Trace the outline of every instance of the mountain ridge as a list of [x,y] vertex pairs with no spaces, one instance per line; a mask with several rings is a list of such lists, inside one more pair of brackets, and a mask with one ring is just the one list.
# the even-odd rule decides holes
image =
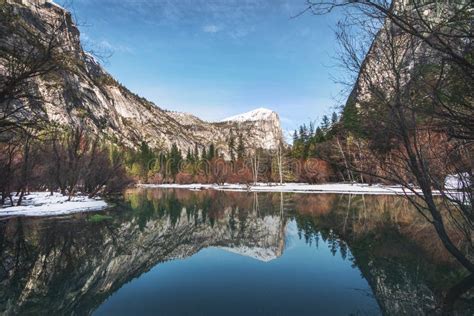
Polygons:
[[[91,54],[83,50],[80,40],[80,32],[72,18],[70,12],[50,0],[8,0],[5,5],[13,7],[15,13],[26,22],[36,36],[47,37],[47,26],[56,20],[65,20],[65,25],[57,36],[66,48],[73,65],[70,69],[63,68],[47,78],[41,77],[36,80],[37,92],[44,99],[46,113],[49,120],[66,126],[84,125],[89,128],[119,142],[126,147],[136,148],[144,141],[152,148],[162,150],[169,150],[174,143],[182,151],[197,148],[202,150],[214,144],[224,158],[229,158],[228,144],[231,137],[241,135],[246,149],[252,151],[258,148],[275,149],[284,142],[278,114],[271,115],[261,120],[214,122],[208,122],[194,115],[165,109],[131,91],[110,75]],[[55,89],[50,86],[60,87]]]

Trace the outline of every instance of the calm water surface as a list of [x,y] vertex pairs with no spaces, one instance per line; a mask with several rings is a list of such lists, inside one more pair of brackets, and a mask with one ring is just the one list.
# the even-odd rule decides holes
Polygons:
[[[129,192],[112,210],[54,218],[14,218],[0,221],[0,314],[71,315],[368,315],[428,314],[437,311],[441,295],[464,277],[463,271],[455,265],[439,244],[431,229],[403,199],[392,196],[365,196],[361,195],[252,193],[150,189],[137,189]],[[461,313],[469,314],[464,303]]]

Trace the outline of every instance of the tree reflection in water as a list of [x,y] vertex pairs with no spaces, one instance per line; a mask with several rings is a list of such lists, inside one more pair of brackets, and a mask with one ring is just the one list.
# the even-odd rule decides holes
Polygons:
[[473,310],[473,280],[454,261],[444,249],[432,229],[403,198],[392,196],[378,196],[322,194],[243,193],[232,192],[142,189],[128,192],[123,201],[117,201],[113,210],[97,213],[85,213],[59,218],[17,218],[0,221],[0,313],[8,315],[28,313],[89,314],[126,283],[146,272],[159,263],[193,255],[201,249],[212,246],[268,260],[281,256],[285,248],[285,229],[290,221],[296,221],[299,237],[318,248],[321,240],[330,247],[331,252],[358,267],[369,283],[382,310],[386,315],[440,313],[454,310],[461,314],[470,314]]

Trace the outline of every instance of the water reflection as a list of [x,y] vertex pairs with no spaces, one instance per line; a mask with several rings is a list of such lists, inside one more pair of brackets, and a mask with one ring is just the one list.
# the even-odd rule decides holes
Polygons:
[[[323,194],[266,194],[206,191],[168,190],[133,190],[109,212],[77,214],[69,217],[45,219],[18,218],[0,221],[0,313],[8,315],[25,314],[89,314],[96,310],[100,313],[116,301],[116,296],[125,295],[127,289],[145,278],[153,278],[156,269],[177,269],[177,277],[186,270],[184,264],[199,266],[200,262],[212,263],[217,259],[226,258],[222,251],[268,263],[260,267],[251,261],[240,262],[234,257],[221,266],[228,268],[233,264],[244,273],[259,272],[250,288],[272,283],[274,290],[280,284],[291,284],[289,266],[300,270],[308,279],[299,281],[301,291],[297,294],[302,297],[315,293],[304,293],[330,288],[331,280],[317,288],[311,282],[311,270],[324,270],[322,248],[338,261],[332,261],[340,274],[364,291],[360,296],[351,296],[355,307],[365,304],[370,308],[361,312],[382,313],[389,315],[440,313],[449,292],[456,297],[455,309],[462,314],[469,314],[472,309],[472,293],[464,291],[473,283],[466,280],[460,296],[448,291],[466,276],[445,251],[432,230],[403,199],[392,196],[375,196]],[[281,296],[288,306],[278,306],[280,314],[298,299],[290,292]],[[317,310],[318,306],[311,306],[311,300],[303,307],[290,307],[303,313]],[[301,247],[292,252],[292,237],[312,247]],[[325,312],[333,314],[348,312],[337,308],[336,303]],[[205,283],[191,284],[195,290],[205,291]],[[191,258],[195,260],[170,266],[177,259]],[[335,290],[346,293],[347,280]],[[356,277],[360,273],[367,282],[366,288]],[[379,307],[374,307],[367,295],[375,297]],[[228,282],[238,282],[223,273],[222,278]],[[239,292],[244,305],[250,301],[243,293]],[[278,275],[279,284],[266,281]],[[221,297],[220,302],[225,305],[227,297]],[[261,293],[260,305],[266,300]],[[358,269],[349,271],[351,265]],[[336,288],[338,280],[333,280]]]

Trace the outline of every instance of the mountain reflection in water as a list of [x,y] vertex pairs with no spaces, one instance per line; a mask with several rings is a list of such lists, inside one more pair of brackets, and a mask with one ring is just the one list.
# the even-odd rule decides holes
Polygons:
[[[203,314],[317,314],[385,314],[389,315],[442,313],[442,307],[453,306],[457,313],[469,315],[473,312],[472,289],[472,280],[467,280],[459,293],[447,295],[454,286],[468,277],[444,250],[429,224],[415,212],[404,199],[394,196],[357,195],[256,193],[146,189],[133,189],[110,211],[77,214],[59,218],[14,218],[0,221],[0,314],[106,314],[129,313],[133,307],[138,314],[198,313]],[[456,304],[449,304],[447,297]]]

